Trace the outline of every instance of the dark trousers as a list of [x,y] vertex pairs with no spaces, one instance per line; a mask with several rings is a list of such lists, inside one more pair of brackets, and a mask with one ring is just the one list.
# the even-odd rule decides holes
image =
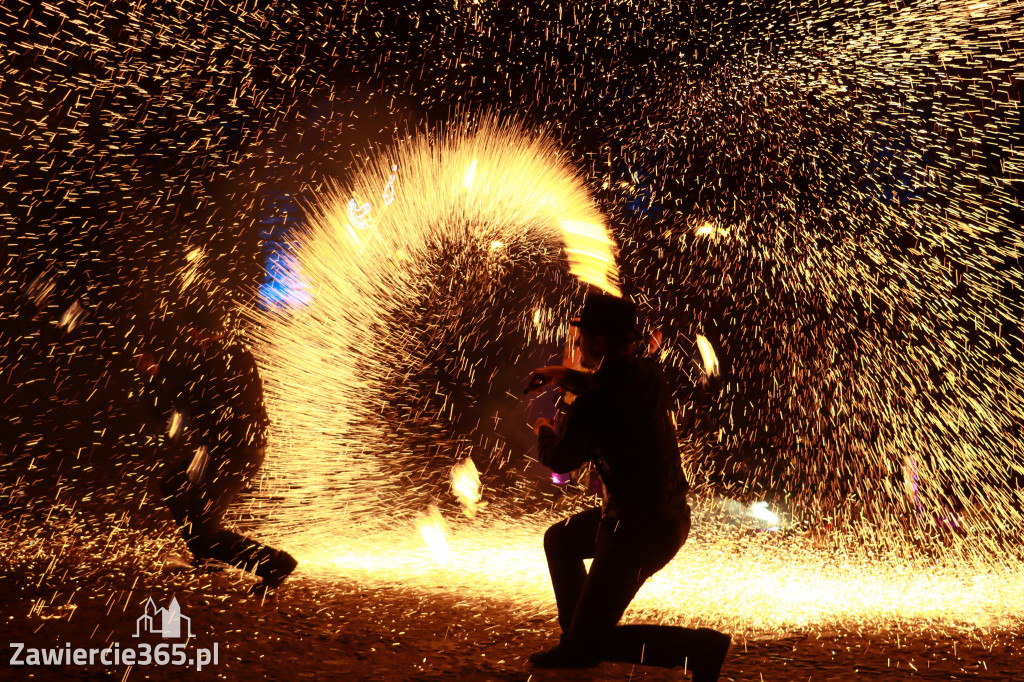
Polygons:
[[[693,636],[696,631],[662,626],[616,626],[623,613],[644,582],[672,559],[686,540],[690,527],[689,508],[674,517],[660,517],[643,521],[603,519],[599,508],[584,511],[550,527],[545,535],[544,545],[555,593],[563,639],[571,646],[591,650],[606,660],[645,662],[656,665],[681,665],[694,646]],[[584,565],[584,558],[593,558],[589,574]]]
[[228,508],[248,482],[254,478],[263,462],[264,447],[236,447],[214,446],[208,450],[203,466],[194,469],[190,478],[189,469],[195,454],[189,454],[173,462],[161,480],[161,490],[164,500],[179,526],[187,545],[197,562],[211,559],[263,575],[262,568],[279,553],[258,542],[223,527],[223,518]]

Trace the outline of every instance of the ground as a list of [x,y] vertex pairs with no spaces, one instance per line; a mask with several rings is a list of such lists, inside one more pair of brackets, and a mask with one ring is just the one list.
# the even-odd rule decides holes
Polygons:
[[[527,663],[528,654],[551,644],[557,630],[553,610],[528,616],[505,600],[469,600],[456,593],[302,575],[301,571],[267,599],[249,595],[252,577],[231,569],[209,575],[167,565],[176,548],[172,537],[139,537],[118,526],[105,541],[83,541],[72,533],[45,541],[8,527],[0,539],[5,576],[0,583],[0,639],[6,651],[0,670],[2,679],[178,679],[184,671],[177,666],[11,666],[12,643],[23,643],[27,648],[104,647],[118,641],[120,651],[143,642],[172,642],[153,635],[133,636],[148,597],[162,608],[175,596],[191,624],[193,637],[185,651],[217,647],[219,661],[198,672],[192,666],[183,673],[187,678],[313,680],[687,680],[685,671],[617,664],[579,671],[535,671]],[[1024,654],[1019,633],[967,629],[962,630],[789,632],[756,639],[736,638],[722,672],[722,680],[774,682],[878,679],[963,680],[1024,680]]]

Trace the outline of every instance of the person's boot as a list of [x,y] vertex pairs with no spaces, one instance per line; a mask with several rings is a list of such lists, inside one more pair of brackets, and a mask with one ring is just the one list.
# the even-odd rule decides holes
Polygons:
[[279,550],[273,550],[271,557],[258,565],[254,573],[263,580],[251,588],[252,594],[261,595],[280,586],[289,575],[293,572],[297,565],[297,560],[285,551]]
[[699,647],[700,653],[691,659],[692,678],[693,682],[717,682],[723,664],[731,641],[731,636],[710,629],[702,628],[697,631],[697,643]]
[[597,666],[601,661],[596,654],[570,646],[563,635],[560,640],[559,644],[550,649],[532,654],[529,658],[530,663],[536,668],[589,668]]

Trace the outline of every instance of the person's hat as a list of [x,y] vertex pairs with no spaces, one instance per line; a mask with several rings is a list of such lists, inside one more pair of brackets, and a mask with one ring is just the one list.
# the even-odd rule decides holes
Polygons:
[[635,339],[638,335],[637,330],[637,310],[635,305],[629,300],[602,293],[595,293],[588,296],[578,317],[571,320],[570,324],[584,331],[599,333],[607,333]]

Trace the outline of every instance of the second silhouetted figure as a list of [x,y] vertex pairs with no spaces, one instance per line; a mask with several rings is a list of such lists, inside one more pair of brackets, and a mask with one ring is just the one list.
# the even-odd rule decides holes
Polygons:
[[187,439],[196,452],[176,456],[161,479],[161,494],[180,528],[197,567],[212,560],[252,571],[263,580],[254,588],[259,591],[275,587],[293,571],[297,563],[289,553],[274,549],[222,526],[224,514],[245,485],[254,478],[263,463],[268,419],[263,400],[262,384],[254,357],[240,341],[230,340],[210,313],[199,313],[176,330],[175,337],[161,344],[159,361],[149,353],[141,355],[138,368],[150,377],[160,412],[173,411],[170,437],[175,441],[184,427],[188,429]]

